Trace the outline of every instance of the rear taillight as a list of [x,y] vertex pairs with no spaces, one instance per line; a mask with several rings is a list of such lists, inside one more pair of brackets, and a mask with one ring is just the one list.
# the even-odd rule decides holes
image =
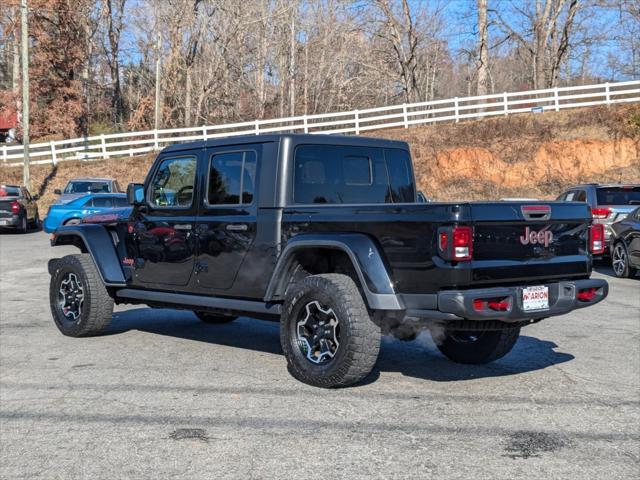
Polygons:
[[460,226],[458,227],[454,227],[452,232],[453,244],[453,259],[457,261],[464,261],[472,259],[473,247],[473,234],[472,227]]
[[14,201],[10,203],[11,209],[13,214],[18,214],[20,211],[20,205],[18,201]]
[[605,242],[604,237],[604,226],[601,224],[592,224],[590,228],[589,243],[589,249],[592,254],[597,255],[604,253],[604,246]]
[[592,214],[593,218],[599,219],[603,219],[608,217],[611,212],[611,208],[593,208],[592,210]]
[[460,261],[467,261],[472,259],[473,251],[473,231],[471,227],[465,226],[458,226],[454,227],[443,227],[438,230],[438,245],[439,255],[446,260],[459,262]]

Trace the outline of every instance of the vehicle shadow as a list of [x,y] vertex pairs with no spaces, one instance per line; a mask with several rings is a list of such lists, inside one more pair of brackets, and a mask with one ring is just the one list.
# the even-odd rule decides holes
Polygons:
[[[362,384],[374,383],[382,372],[398,372],[405,376],[440,382],[471,380],[482,378],[514,375],[542,369],[570,361],[576,357],[567,353],[556,352],[557,345],[553,342],[522,335],[511,353],[504,358],[487,365],[465,365],[453,363],[441,355],[428,334],[423,332],[415,341],[404,342],[388,337],[383,338],[379,359],[373,371]],[[279,327],[277,323],[257,320],[244,317],[228,324],[212,325],[201,322],[190,312],[166,309],[136,308],[114,313],[113,321],[106,335],[115,335],[134,330],[196,341],[245,349],[274,354],[282,354],[279,338]]]
[[[600,265],[596,264],[594,267],[594,271],[595,271],[603,275],[605,275],[614,278],[620,278],[615,275],[611,266],[601,263]],[[636,275],[632,277],[628,277],[631,278],[629,279],[640,280],[640,273],[636,273]]]

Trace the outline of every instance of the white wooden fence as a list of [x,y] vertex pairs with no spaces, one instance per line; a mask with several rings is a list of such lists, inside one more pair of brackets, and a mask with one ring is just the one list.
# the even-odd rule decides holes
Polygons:
[[[44,164],[67,160],[95,160],[121,156],[130,156],[159,150],[165,146],[175,143],[242,135],[265,134],[279,132],[291,132],[321,134],[359,134],[364,131],[448,121],[452,121],[529,112],[558,111],[562,109],[640,101],[640,81],[621,82],[495,94],[481,96],[465,97],[341,112],[242,122],[231,124],[154,130],[103,135],[30,144],[31,164]],[[0,150],[2,161],[0,165],[9,166],[22,165],[23,145],[9,146],[3,145]]]

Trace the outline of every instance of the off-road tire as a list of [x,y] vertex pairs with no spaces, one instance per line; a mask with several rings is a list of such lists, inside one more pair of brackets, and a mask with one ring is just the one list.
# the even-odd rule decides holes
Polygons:
[[195,315],[203,322],[209,324],[224,324],[229,323],[237,319],[237,316],[228,315],[220,315],[203,312],[194,311]]
[[[82,337],[100,335],[108,326],[112,317],[114,302],[103,283],[93,260],[89,254],[76,254],[63,257],[57,263],[50,282],[50,306],[55,324],[64,335],[72,337]],[[59,292],[63,281],[70,272],[74,273],[79,279],[83,288],[84,298],[83,306],[78,320],[72,321],[65,316],[59,303]]]
[[[280,322],[280,337],[282,349],[287,360],[289,372],[297,379],[309,385],[326,388],[346,387],[363,380],[373,369],[379,353],[381,338],[381,330],[371,319],[362,297],[355,282],[348,276],[340,274],[324,274],[309,276],[295,283],[287,291]],[[299,316],[309,303],[315,301],[332,309],[339,323],[340,328],[338,336],[339,346],[331,360],[324,364],[311,363],[302,351],[298,341],[296,330]]]
[[[438,349],[448,358],[456,363],[469,364],[484,364],[492,362],[503,357],[510,352],[517,341],[520,333],[520,328],[507,328],[509,329],[485,331],[447,331],[443,340],[437,344]],[[471,335],[477,336],[477,340],[473,341],[464,342],[457,340],[461,337],[467,337]]]

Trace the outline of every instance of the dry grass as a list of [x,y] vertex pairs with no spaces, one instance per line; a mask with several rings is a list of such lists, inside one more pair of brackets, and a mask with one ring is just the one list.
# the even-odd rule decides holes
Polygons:
[[[441,124],[409,128],[387,129],[372,132],[368,135],[408,141],[411,147],[420,188],[429,196],[439,200],[477,200],[516,197],[554,198],[564,187],[577,182],[640,182],[640,158],[626,158],[624,167],[617,158],[605,159],[606,169],[582,175],[578,178],[555,173],[534,184],[523,179],[522,184],[507,186],[489,175],[489,169],[469,172],[464,171],[464,149],[485,149],[490,155],[510,165],[535,168],[534,155],[544,146],[558,142],[578,140],[589,146],[593,141],[610,142],[632,139],[640,149],[640,104],[615,107],[600,107],[534,114],[527,114],[450,124]],[[85,162],[60,162],[56,168],[50,165],[38,165],[31,168],[33,192],[40,197],[41,208],[45,209],[55,198],[54,189],[64,187],[69,179],[81,176],[109,177],[117,179],[123,188],[130,182],[142,182],[153,160],[153,155],[129,157],[101,161]],[[438,170],[438,157],[442,152],[463,149],[462,154],[457,155],[463,165],[462,175],[443,177]],[[22,183],[22,168],[1,168],[0,183]],[[584,159],[577,158],[574,162],[580,163]]]

